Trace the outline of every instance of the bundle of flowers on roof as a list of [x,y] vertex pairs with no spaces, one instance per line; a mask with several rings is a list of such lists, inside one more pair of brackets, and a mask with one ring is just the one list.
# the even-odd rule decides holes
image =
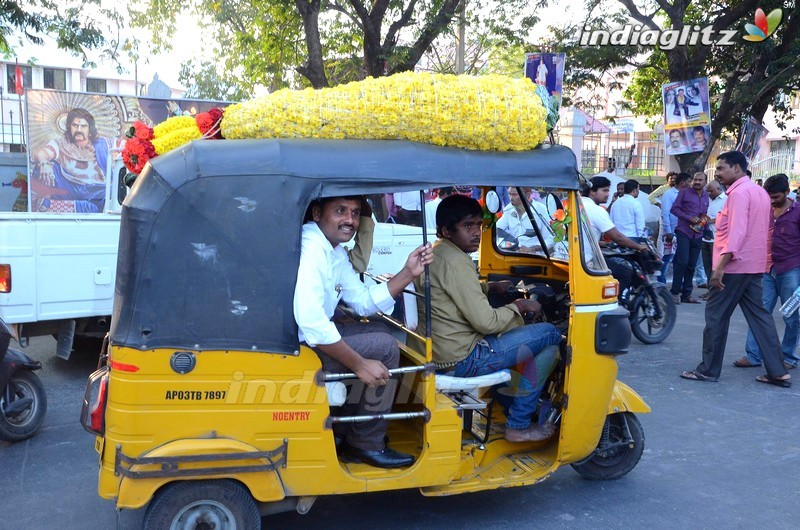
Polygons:
[[123,158],[134,180],[149,160],[198,138],[250,139],[255,138],[385,139],[408,140],[437,145],[479,150],[516,151],[533,149],[546,139],[548,111],[535,84],[526,78],[514,79],[496,75],[478,77],[406,72],[387,77],[372,78],[324,89],[283,90],[228,107],[224,112],[218,109],[196,115],[173,117],[151,129],[139,121],[130,129]]
[[222,139],[221,124],[224,113],[222,109],[214,108],[208,112],[200,113],[195,116],[180,116],[172,117],[152,128],[137,119],[126,133],[127,140],[122,153],[122,159],[129,172],[125,179],[127,185],[131,184],[143,169],[148,161],[193,140],[201,138],[212,139]]
[[337,139],[400,139],[468,149],[509,151],[533,149],[546,138],[546,110],[534,84],[527,78],[513,79],[496,75],[478,77],[406,72],[387,77],[372,78],[320,90],[307,89],[302,91],[284,90],[228,107],[222,126],[225,138],[314,138]]

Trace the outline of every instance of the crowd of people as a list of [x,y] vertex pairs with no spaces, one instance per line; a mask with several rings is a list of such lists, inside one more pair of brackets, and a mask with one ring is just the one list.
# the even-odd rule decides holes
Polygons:
[[[683,372],[682,378],[700,381],[717,381],[720,375],[731,314],[738,304],[745,315],[749,328],[743,356],[732,363],[734,367],[744,368],[765,366],[767,374],[756,378],[761,382],[789,387],[788,371],[800,364],[797,348],[800,321],[797,312],[785,318],[784,340],[779,341],[772,313],[779,300],[785,304],[800,283],[800,208],[795,208],[796,191],[791,193],[789,179],[785,174],[776,174],[763,181],[752,182],[747,160],[741,152],[732,151],[719,155],[714,179],[709,183],[705,173],[669,173],[665,184],[653,191],[649,197],[651,203],[661,208],[659,243],[664,263],[659,280],[666,284],[668,268],[672,264],[670,291],[676,303],[698,304],[707,301],[705,312],[706,325],[703,336],[703,360],[695,370]],[[590,219],[600,233],[614,225],[628,237],[640,236],[640,211],[632,201],[638,193],[638,182],[631,180],[624,183],[624,195],[610,206],[610,224],[604,219]],[[626,276],[615,269],[618,265],[610,262],[609,266],[624,288]],[[693,296],[694,285],[708,290],[698,299]],[[596,177],[592,179],[595,185],[609,185],[606,178]],[[587,208],[587,212],[596,212],[595,208]]]

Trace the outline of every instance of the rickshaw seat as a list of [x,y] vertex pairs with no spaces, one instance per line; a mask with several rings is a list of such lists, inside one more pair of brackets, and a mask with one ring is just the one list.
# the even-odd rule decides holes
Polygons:
[[[510,381],[512,377],[509,368],[500,371],[474,377],[457,377],[438,373],[435,377],[435,386],[436,390],[448,396],[454,403],[462,415],[463,430],[473,435],[479,443],[485,444],[491,432],[492,410],[494,399],[488,405],[488,409],[485,413],[479,412],[487,408],[487,403],[479,398],[477,391],[481,388],[489,387]],[[486,428],[481,436],[473,432],[473,415],[475,411],[486,420]]]
[[511,374],[509,369],[505,369],[500,371],[474,377],[457,377],[438,373],[435,377],[435,384],[436,390],[446,393],[459,392],[468,392],[506,382],[511,381]]

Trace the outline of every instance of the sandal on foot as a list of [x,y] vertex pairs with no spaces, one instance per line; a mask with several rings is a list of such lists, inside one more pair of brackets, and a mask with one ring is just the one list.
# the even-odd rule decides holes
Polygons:
[[766,374],[761,376],[756,377],[756,381],[758,382],[775,385],[780,387],[787,388],[791,387],[791,382],[789,377],[783,378],[773,378]]
[[707,376],[695,370],[692,371],[685,371],[680,374],[680,377],[688,380],[708,382],[717,382],[718,378]]
[[687,296],[689,297],[683,298],[681,299],[681,303],[695,304],[699,304],[703,302],[691,296]]
[[746,368],[759,367],[763,365],[759,364],[754,364],[750,362],[748,357],[745,356],[732,362],[733,366],[742,368]]

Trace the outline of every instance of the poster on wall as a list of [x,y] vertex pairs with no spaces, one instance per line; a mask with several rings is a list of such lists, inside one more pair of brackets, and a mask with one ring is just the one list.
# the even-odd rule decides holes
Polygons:
[[748,160],[752,160],[758,153],[761,139],[768,133],[768,129],[761,124],[756,118],[749,116],[744,119],[742,128],[736,150],[741,151]]
[[124,145],[126,130],[138,119],[152,127],[172,116],[191,115],[229,104],[211,101],[147,98],[41,90],[29,90],[27,94],[28,150],[28,189],[29,211],[59,213],[96,213],[105,211],[110,177],[122,169],[121,151]]
[[711,125],[708,84],[707,78],[698,78],[686,81],[672,82],[662,85],[663,116],[665,129],[665,146],[667,155],[676,155],[703,151],[710,135]]
[[530,79],[535,83],[546,87],[551,98],[555,98],[560,108],[561,103],[563,76],[564,76],[565,54],[561,53],[556,54],[552,53],[526,53],[525,60],[525,70],[524,75]]

